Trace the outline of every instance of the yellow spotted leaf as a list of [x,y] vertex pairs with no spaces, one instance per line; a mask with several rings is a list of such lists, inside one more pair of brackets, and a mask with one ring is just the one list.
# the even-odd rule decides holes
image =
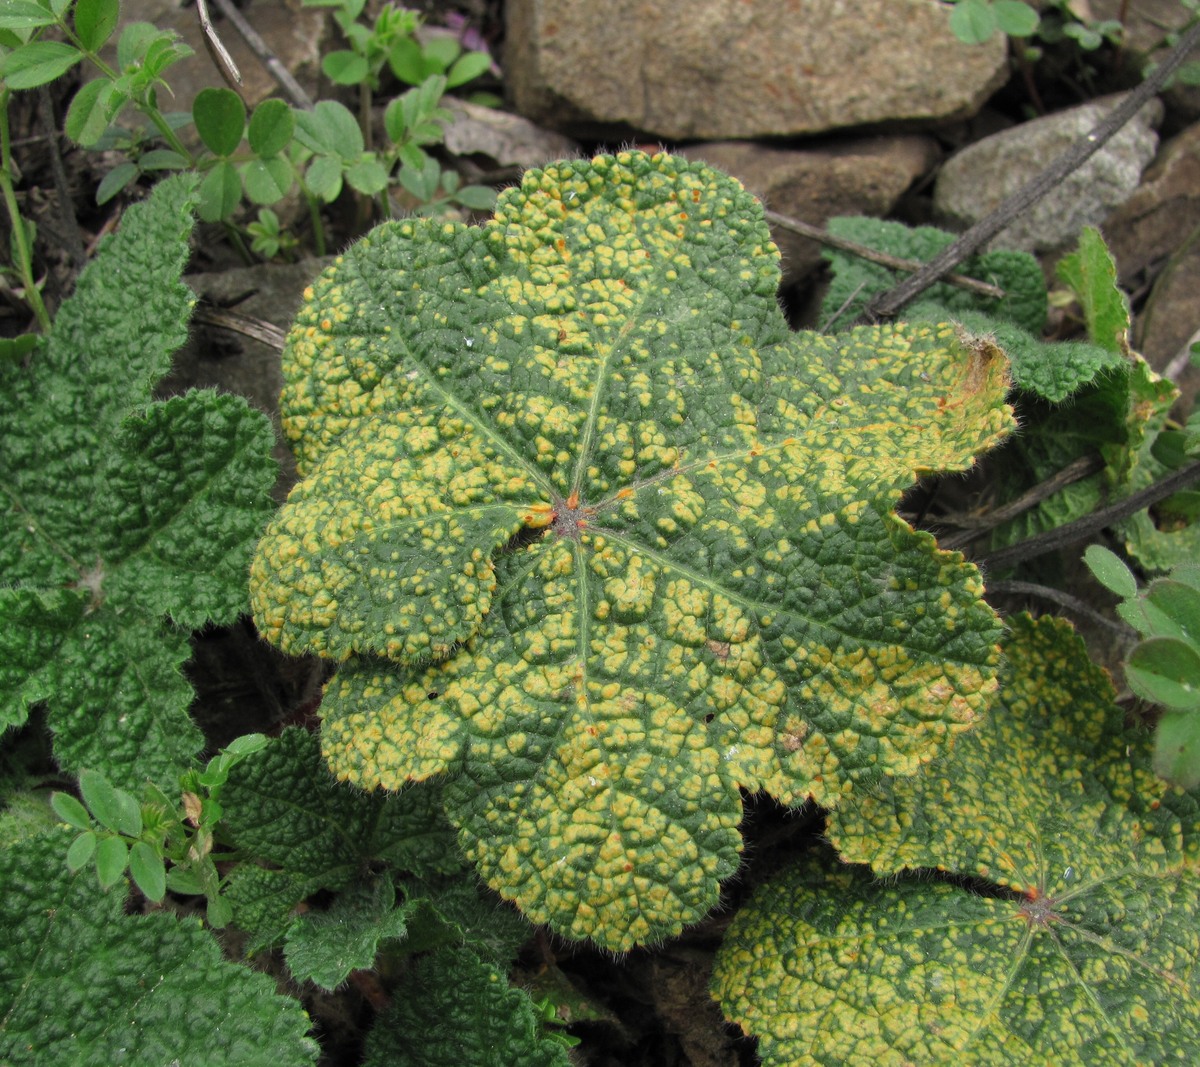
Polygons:
[[809,857],[760,888],[735,919],[718,956],[713,988],[728,1017],[759,1037],[764,1066],[943,1064],[1151,1065],[1194,1062],[1200,1049],[1200,807],[1195,794],[1182,793],[1150,774],[1152,739],[1146,730],[1127,730],[1110,683],[1065,621],[1013,619],[1000,695],[988,718],[920,776],[882,782],[830,814],[827,834],[844,858],[873,868],[841,866],[827,856]]
[[251,581],[258,626],[282,648],[344,660],[323,698],[322,748],[334,773],[370,789],[446,773],[446,811],[485,880],[535,920],[619,950],[669,935],[705,914],[739,861],[740,789],[833,805],[858,783],[915,771],[983,712],[995,688],[1000,631],[975,569],[896,516],[897,499],[923,471],[961,470],[1011,429],[1005,356],[994,346],[945,326],[863,328],[837,338],[789,331],[776,300],[780,265],[759,204],[735,181],[699,163],[629,152],[531,170],[479,229],[415,219],[386,224],[352,247],[313,285],[285,356],[284,422],[304,476],[260,546]]

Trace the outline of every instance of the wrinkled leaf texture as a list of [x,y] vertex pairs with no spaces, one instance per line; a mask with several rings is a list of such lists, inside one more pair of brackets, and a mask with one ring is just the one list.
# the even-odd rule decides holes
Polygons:
[[0,435],[5,455],[0,477],[0,727],[20,726],[34,703],[47,702],[57,761],[69,770],[97,769],[123,787],[172,779],[201,746],[201,736],[185,712],[193,693],[179,670],[189,653],[186,628],[232,621],[246,606],[245,578],[250,550],[271,506],[269,491],[275,477],[270,423],[240,398],[199,391],[150,404],[151,387],[168,369],[172,352],[183,343],[193,297],[181,282],[196,195],[194,177],[180,176],[159,183],[148,202],[130,208],[118,233],[106,241],[58,312],[51,332],[23,364],[0,364]]
[[947,326],[865,328],[838,338],[789,332],[776,300],[779,265],[759,204],[735,181],[700,164],[631,152],[530,170],[482,228],[412,219],[383,225],[348,251],[313,286],[293,328],[285,357],[284,424],[304,476],[264,538],[252,569],[252,601],[261,631],[290,652],[316,651],[342,663],[322,702],[322,750],[336,774],[370,788],[446,774],[445,809],[485,880],[533,919],[618,950],[668,935],[704,915],[739,861],[740,788],[835,805],[855,784],[913,771],[980,714],[994,688],[999,631],[975,570],[894,515],[897,497],[922,471],[963,469],[1011,428],[1004,354]]
[[124,914],[125,886],[102,893],[90,869],[71,874],[63,860],[72,834],[62,829],[0,849],[0,1053],[0,1063],[110,1067],[114,1064],[196,1063],[212,1067],[298,1067],[316,1062],[317,1044],[306,1036],[310,1020],[296,1000],[278,995],[273,978],[224,959],[220,945],[194,918],[180,920],[164,912],[136,916]]
[[811,855],[762,886],[738,914],[717,957],[713,989],[728,1016],[759,1037],[764,1067],[809,1065],[993,1064],[1120,1065],[1194,1062],[1200,1049],[1200,875],[1200,807],[1197,796],[1173,788],[1150,773],[1152,741],[1147,730],[1127,729],[1110,682],[1064,620],[1013,618],[1000,696],[986,720],[917,778],[881,782],[876,790],[831,813],[827,834],[843,860],[871,866],[856,868]]

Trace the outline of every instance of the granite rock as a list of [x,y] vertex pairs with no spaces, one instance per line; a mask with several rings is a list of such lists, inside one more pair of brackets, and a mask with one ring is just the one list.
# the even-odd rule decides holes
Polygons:
[[944,5],[915,0],[696,0],[685,7],[669,0],[508,0],[505,71],[517,110],[535,122],[578,136],[624,136],[634,130],[669,139],[716,139],[805,134],[886,122],[931,123],[972,114],[1008,77],[1007,44],[1000,36],[981,46],[964,45],[951,34]]
[[[941,224],[964,230],[989,213],[1028,182],[1081,137],[1086,136],[1120,98],[1108,98],[1023,123],[968,146],[950,158],[939,173],[934,192],[934,211]],[[994,239],[990,247],[1017,249],[1037,253],[1060,249],[1072,243],[1084,226],[1099,225],[1132,194],[1158,146],[1155,128],[1163,113],[1159,101],[1151,101],[1088,161],[1028,209]]]

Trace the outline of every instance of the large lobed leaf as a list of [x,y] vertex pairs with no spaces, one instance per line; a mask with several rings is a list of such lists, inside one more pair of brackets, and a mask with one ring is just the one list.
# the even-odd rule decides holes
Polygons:
[[71,874],[62,860],[71,836],[61,829],[0,850],[0,1050],[0,1062],[7,1064],[70,1064],[82,1067],[133,1064],[201,1063],[211,1067],[289,1067],[316,1062],[317,1044],[305,1036],[310,1022],[297,1001],[277,995],[273,979],[223,959],[219,943],[193,919],[179,920],[165,913],[137,916],[124,915],[125,889],[101,892],[89,870]]
[[230,621],[245,607],[245,575],[251,546],[271,506],[269,492],[275,476],[269,422],[240,398],[199,391],[151,405],[150,387],[168,368],[172,351],[184,341],[192,297],[179,278],[187,257],[196,182],[182,176],[160,183],[147,203],[129,209],[120,231],[105,243],[56,317],[52,332],[24,365],[0,365],[0,438],[6,459],[0,477],[0,728],[22,724],[34,702],[46,701],[58,759],[67,769],[97,768],[115,782],[137,788],[143,779],[169,780],[200,748],[201,736],[185,713],[192,691],[178,670],[188,654],[186,627]]
[[344,660],[322,702],[324,752],[335,773],[370,788],[447,773],[445,808],[486,881],[536,920],[619,949],[675,932],[716,903],[718,880],[736,870],[742,788],[834,804],[857,782],[912,772],[980,714],[994,687],[999,632],[975,570],[894,515],[897,497],[922,471],[963,469],[1011,428],[1002,353],[944,326],[863,328],[841,338],[789,333],[775,299],[779,264],[758,203],[734,181],[699,164],[633,152],[530,171],[482,229],[412,220],[384,225],[343,255],[309,292],[285,353],[284,421],[305,475],[262,541],[252,569],[252,600],[261,630],[285,649]]
[[[735,919],[718,957],[713,989],[728,1016],[758,1036],[766,1067],[807,1064],[1153,1064],[1194,1061],[1200,1045],[1200,953],[1197,797],[1174,790],[1150,774],[1151,740],[1145,731],[1127,730],[1107,676],[1088,659],[1082,643],[1062,620],[1017,618],[1013,622],[1001,695],[985,722],[956,743],[951,752],[915,779],[888,781],[831,814],[827,833],[844,860],[870,864],[875,874],[810,858],[762,887]],[[951,873],[952,881],[929,877],[932,869]]]

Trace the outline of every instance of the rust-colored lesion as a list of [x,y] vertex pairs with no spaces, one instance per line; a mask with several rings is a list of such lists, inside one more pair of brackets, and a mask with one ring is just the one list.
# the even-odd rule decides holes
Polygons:
[[727,661],[730,655],[731,647],[730,642],[707,639],[706,646],[716,657],[719,661]]
[[780,736],[780,743],[785,751],[789,753],[797,752],[803,745],[809,731],[809,726],[807,722],[801,721],[795,725],[783,731]]
[[960,331],[959,338],[968,353],[968,358],[960,386],[962,392],[969,395],[978,394],[990,385],[998,364],[1001,368],[1002,384],[1006,389],[1009,384],[1008,361],[1005,352],[990,335],[972,335],[964,331]]

